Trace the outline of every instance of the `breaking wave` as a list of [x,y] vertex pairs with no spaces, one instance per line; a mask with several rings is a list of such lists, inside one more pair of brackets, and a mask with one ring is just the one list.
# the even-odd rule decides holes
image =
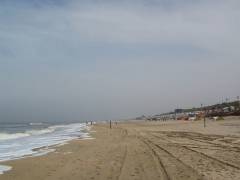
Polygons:
[[88,132],[88,128],[85,124],[79,123],[74,124],[60,125],[53,126],[43,129],[38,130],[34,129],[28,130],[22,133],[0,133],[0,161],[6,161],[10,160],[17,159],[27,156],[37,156],[45,154],[52,151],[52,146],[66,143],[67,141],[72,140],[78,138],[89,138]]

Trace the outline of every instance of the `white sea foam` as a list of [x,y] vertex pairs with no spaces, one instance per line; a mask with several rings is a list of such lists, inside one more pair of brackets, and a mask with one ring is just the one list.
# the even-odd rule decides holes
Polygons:
[[30,130],[26,131],[26,134],[33,135],[39,135],[47,133],[50,133],[54,131],[55,129],[56,128],[49,127],[49,128],[38,130]]
[[0,165],[0,174],[4,174],[3,173],[12,169],[12,167],[3,165]]
[[26,137],[30,135],[26,133],[18,133],[12,134],[4,133],[0,133],[0,141],[6,140],[15,139],[23,137]]
[[60,145],[65,143],[70,140],[78,138],[89,138],[88,131],[88,127],[84,124],[77,123],[75,124],[62,125],[56,126],[52,126],[45,129],[39,130],[35,130],[27,131],[24,133],[9,134],[3,133],[0,134],[0,162],[5,161],[22,158],[28,156],[36,156],[43,155],[54,150],[50,148],[54,145]]
[[33,126],[38,125],[42,125],[44,123],[29,123],[29,125]]
[[34,135],[38,135],[54,132],[57,127],[58,129],[58,126],[53,126],[45,129],[35,130],[28,130],[22,133],[0,133],[0,141],[14,139],[23,138],[21,137],[26,137]]

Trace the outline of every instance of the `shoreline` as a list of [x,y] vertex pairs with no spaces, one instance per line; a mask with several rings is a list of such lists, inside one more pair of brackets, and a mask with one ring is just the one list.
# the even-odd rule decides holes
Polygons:
[[[49,145],[45,145],[31,149],[31,151],[32,153],[27,154],[7,160],[4,160],[0,161],[0,176],[8,171],[12,170],[12,166],[6,165],[7,164],[12,162],[17,161],[24,159],[38,157],[47,155],[47,154],[55,152],[57,148],[66,145],[72,141],[74,141],[80,139],[91,139],[91,136],[89,135],[91,130],[91,128],[89,125],[85,125],[84,129],[81,130],[82,135],[81,133],[80,135],[68,140],[64,138],[62,142],[59,141]],[[76,124],[85,124],[83,123],[73,123]],[[72,124],[66,124],[69,125],[74,125]]]
[[[25,158],[1,163],[1,164],[12,167],[12,170],[0,175],[0,180],[22,179],[27,180],[33,179],[37,180],[44,179],[54,180],[61,179],[103,179],[119,179],[123,180],[134,179],[166,179],[166,175],[176,179],[204,179],[208,177],[215,179],[240,179],[240,155],[236,152],[240,147],[240,117],[234,118],[230,118],[222,121],[214,122],[209,121],[206,128],[202,127],[202,122],[188,122],[184,121],[170,122],[147,122],[143,121],[137,122],[120,122],[110,130],[108,124],[100,123],[95,125],[89,130],[89,134],[94,139],[78,139],[72,140],[63,146],[57,147],[55,151],[42,156]],[[158,161],[161,161],[166,171],[165,174]],[[182,178],[178,178],[177,172],[181,173]],[[208,166],[212,167],[209,170],[204,168]],[[157,147],[159,147],[167,151],[163,151]],[[177,156],[180,160],[176,161]],[[216,150],[215,146],[219,147]],[[186,168],[191,166],[191,169]]]
[[4,161],[0,161],[0,175],[2,175],[9,171],[11,171],[13,169],[12,164],[16,164],[14,163],[25,159],[40,157],[43,156],[47,156],[49,154],[53,153],[58,150],[60,150],[61,147],[66,146],[69,144],[73,143],[74,141],[87,140],[95,139],[93,138],[89,136],[90,137],[80,138],[81,137],[74,139],[70,140],[63,143],[58,144],[49,146],[45,146],[38,148],[33,149],[32,151],[35,151],[39,153],[35,155],[26,155],[15,159]]

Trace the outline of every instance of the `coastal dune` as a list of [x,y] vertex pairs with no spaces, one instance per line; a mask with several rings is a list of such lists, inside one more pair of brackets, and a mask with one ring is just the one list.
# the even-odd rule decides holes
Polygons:
[[60,147],[56,147],[56,151],[50,153],[44,156],[35,157],[31,157],[19,160],[10,161],[3,164],[12,167],[12,170],[0,175],[0,180],[63,180],[67,179],[74,180],[111,180],[160,180],[158,179],[167,180],[174,179],[185,180],[216,179],[220,180],[233,179],[240,179],[240,118],[230,118],[222,121],[208,121],[205,129],[203,126],[202,121],[192,122],[181,121],[159,122],[132,121],[115,124],[114,123],[111,130],[108,124],[100,123],[95,125],[91,128],[90,133],[93,139],[85,139],[75,140],[66,145]]

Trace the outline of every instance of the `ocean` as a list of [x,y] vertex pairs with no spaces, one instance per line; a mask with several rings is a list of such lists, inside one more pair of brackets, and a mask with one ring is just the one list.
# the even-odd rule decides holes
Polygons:
[[[79,138],[89,138],[88,130],[88,126],[84,123],[64,124],[59,124],[37,123],[0,123],[0,162],[11,160],[18,159],[25,157],[34,156],[38,156],[46,154],[55,150],[51,147],[54,145],[60,145],[64,144],[68,141]],[[11,169],[11,167],[0,165],[0,174],[4,173],[3,172]]]

